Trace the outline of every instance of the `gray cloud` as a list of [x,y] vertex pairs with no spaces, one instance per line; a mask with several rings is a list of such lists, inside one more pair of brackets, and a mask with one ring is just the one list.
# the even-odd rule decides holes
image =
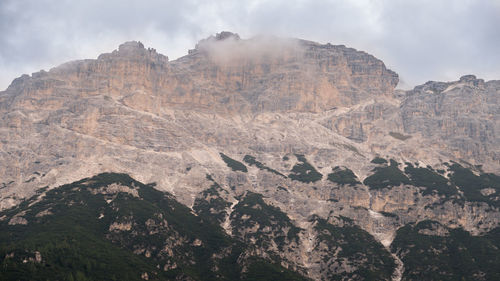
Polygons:
[[289,0],[207,1],[201,0],[163,1],[159,0],[139,1],[110,0],[106,1],[88,0],[84,1],[54,0],[1,0],[0,6],[0,89],[6,88],[11,81],[22,74],[50,68],[68,60],[97,57],[100,53],[109,52],[125,41],[138,40],[173,59],[186,54],[188,49],[193,48],[197,41],[222,30],[237,31],[244,39],[259,34],[267,34],[290,37],[298,37],[323,43],[342,44],[368,52],[383,60],[389,67],[399,73],[403,81],[410,85],[420,84],[428,80],[455,80],[461,75],[471,73],[486,79],[500,79],[500,0],[432,0],[411,1],[389,0],[329,0],[293,1]]

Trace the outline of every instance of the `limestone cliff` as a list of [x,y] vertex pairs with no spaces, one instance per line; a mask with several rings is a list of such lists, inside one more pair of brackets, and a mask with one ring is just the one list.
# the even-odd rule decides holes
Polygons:
[[[277,249],[287,249],[284,259],[287,267],[297,269],[315,279],[326,279],[333,274],[340,274],[346,278],[358,278],[368,265],[356,261],[356,256],[345,253],[345,262],[338,262],[348,241],[333,243],[346,228],[363,238],[370,233],[381,243],[373,248],[376,253],[385,246],[388,251],[399,227],[430,219],[448,228],[462,228],[475,235],[481,235],[497,227],[500,221],[500,181],[495,174],[500,172],[499,110],[500,82],[486,82],[468,75],[455,82],[429,82],[408,92],[394,91],[399,77],[373,56],[344,46],[324,45],[304,40],[262,37],[245,40],[235,34],[224,32],[200,41],[188,55],[173,61],[138,42],[127,42],[111,53],[100,55],[97,59],[70,62],[54,68],[18,78],[0,96],[0,209],[10,208],[45,187],[53,188],[104,172],[125,172],[141,182],[155,182],[158,189],[170,192],[176,199],[202,215],[208,213],[231,235],[250,241],[260,241],[252,233],[269,232],[274,240],[262,242],[255,252],[267,257],[281,254]],[[262,196],[255,208],[277,207],[287,218],[282,228],[275,228],[260,221],[248,226],[237,224],[248,219],[240,203],[251,192]],[[387,264],[377,264],[371,270],[388,272]],[[294,227],[298,228],[292,238],[285,235]],[[394,279],[403,273],[397,266]],[[389,261],[388,252],[379,256]],[[397,259],[390,267],[401,264]]]
[[472,159],[478,164],[490,159],[498,163],[500,159],[499,149],[500,139],[500,118],[499,114],[500,94],[500,81],[485,81],[472,75],[462,76],[459,81],[445,83],[441,82],[428,82],[408,92],[406,97],[401,105],[401,114],[405,133],[411,134],[418,133],[427,139],[446,144],[446,149],[456,157],[464,159]]

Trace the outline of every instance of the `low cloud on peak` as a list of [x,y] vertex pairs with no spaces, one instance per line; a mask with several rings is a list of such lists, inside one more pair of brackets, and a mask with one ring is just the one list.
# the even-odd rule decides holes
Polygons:
[[22,74],[50,68],[69,60],[97,57],[101,53],[109,52],[125,41],[138,40],[173,59],[185,55],[200,40],[222,30],[228,30],[239,33],[243,39],[262,34],[299,38],[325,43],[341,44],[365,51],[384,61],[388,67],[396,71],[407,85],[411,86],[431,80],[455,80],[464,74],[471,73],[487,80],[500,78],[500,28],[500,2],[492,0],[426,0],[415,2],[393,0],[317,1],[252,0],[246,1],[202,1],[198,0],[178,1],[125,1],[117,0],[103,1],[2,0],[0,6],[0,89],[5,89],[12,80]]

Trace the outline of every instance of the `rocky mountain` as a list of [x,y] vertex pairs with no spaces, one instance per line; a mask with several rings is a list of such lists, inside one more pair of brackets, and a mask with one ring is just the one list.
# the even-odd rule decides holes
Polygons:
[[[200,41],[188,55],[173,61],[138,42],[127,42],[114,51],[92,60],[76,61],[16,79],[0,96],[0,198],[2,235],[16,242],[1,244],[4,268],[16,269],[26,259],[32,273],[42,269],[34,253],[47,257],[45,264],[65,269],[66,263],[55,260],[57,245],[46,247],[32,242],[44,219],[59,226],[68,216],[52,211],[42,219],[36,215],[54,204],[50,196],[61,196],[57,209],[82,211],[90,207],[112,213],[125,208],[127,215],[113,214],[109,220],[94,219],[101,214],[84,213],[93,220],[78,222],[92,229],[92,240],[115,251],[125,251],[136,277],[145,272],[149,278],[173,278],[203,280],[251,278],[249,266],[254,260],[272,276],[277,272],[317,280],[452,280],[456,279],[497,280],[500,266],[497,235],[500,219],[500,126],[500,81],[484,81],[469,74],[453,82],[429,82],[406,92],[395,89],[399,77],[373,56],[344,46],[324,45],[304,40],[262,37],[245,40],[232,33],[224,32]],[[184,241],[169,259],[160,250],[173,232]],[[127,174],[127,180],[100,180],[103,172]],[[128,202],[141,201],[140,207],[116,206],[109,202],[122,197]],[[160,204],[141,193],[143,187],[168,201]],[[153,235],[148,228],[148,218],[158,223],[167,216]],[[79,268],[80,273],[94,281],[91,269]],[[184,229],[175,216],[190,216]],[[18,236],[19,229],[33,229],[33,235]],[[173,214],[168,206],[175,204],[185,212]],[[192,241],[208,246],[199,252]],[[218,266],[222,259],[235,266]],[[183,270],[166,267],[174,262]],[[201,267],[207,256],[214,257]]]
[[420,134],[427,139],[431,139],[433,143],[445,143],[446,150],[457,158],[472,159],[477,163],[489,162],[491,160],[496,163],[500,160],[499,149],[500,137],[498,133],[500,129],[499,111],[500,97],[500,81],[491,81],[487,82],[472,75],[462,76],[457,82],[428,82],[408,92],[406,97],[401,105],[401,113],[405,132],[409,134]]
[[194,215],[189,208],[179,203],[169,195],[134,180],[124,174],[112,174],[108,173],[89,178],[48,191],[41,190],[39,195],[4,213],[9,218],[2,222],[2,271],[0,275],[5,280],[277,280],[307,280],[300,275],[285,269],[278,264],[271,263],[258,256],[250,256],[242,243],[225,235],[221,227],[205,221],[205,217]]

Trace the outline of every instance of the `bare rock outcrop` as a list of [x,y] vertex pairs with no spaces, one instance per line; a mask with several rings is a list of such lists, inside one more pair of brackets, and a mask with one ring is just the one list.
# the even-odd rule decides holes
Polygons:
[[428,82],[408,92],[406,97],[401,105],[401,114],[405,133],[411,134],[418,133],[425,138],[433,141],[446,144],[446,148],[454,157],[470,160],[476,165],[492,159],[496,163],[500,162],[499,146],[500,142],[499,134],[500,130],[499,108],[500,96],[500,81],[485,81],[472,75],[467,75],[454,82]]
[[[332,244],[339,228],[348,227],[360,235],[371,234],[381,243],[374,251],[381,252],[390,245],[397,229],[406,224],[431,219],[447,227],[462,228],[476,235],[497,227],[500,221],[499,194],[494,176],[469,198],[465,187],[456,187],[451,182],[450,163],[460,163],[478,177],[484,172],[500,172],[499,107],[500,83],[466,76],[455,82],[429,82],[405,93],[394,90],[399,77],[374,56],[350,48],[295,39],[257,37],[246,40],[233,33],[224,32],[200,41],[188,55],[173,61],[138,42],[127,42],[111,53],[101,55],[96,59],[70,62],[52,69],[17,78],[0,96],[0,209],[10,208],[45,187],[52,188],[105,172],[127,173],[141,182],[155,182],[157,189],[168,191],[185,205],[212,215],[228,233],[252,241],[254,230],[272,234],[273,239],[286,237],[283,245],[271,244],[256,250],[278,253],[277,249],[287,249],[288,266],[303,270],[316,278],[323,278],[338,271],[354,278],[362,264],[346,263],[324,258],[332,253],[340,256],[345,244]],[[375,157],[382,157],[402,167],[430,166],[444,178],[455,191],[453,198],[425,192],[424,187],[408,182],[379,189],[371,188],[362,182],[375,173],[378,164],[371,162]],[[279,228],[259,222],[237,231],[234,224],[247,218],[241,210],[237,221],[239,202],[249,192],[261,194],[266,205],[278,208],[287,216],[285,227]],[[96,191],[112,202],[116,194],[126,192],[136,198],[137,190],[113,185]],[[117,233],[135,226],[117,221],[112,230]],[[28,224],[19,214],[11,224]],[[323,242],[315,238],[323,233],[328,236]],[[316,248],[321,253],[307,257]],[[206,207],[214,202],[220,205]],[[293,229],[293,236],[286,236]]]

